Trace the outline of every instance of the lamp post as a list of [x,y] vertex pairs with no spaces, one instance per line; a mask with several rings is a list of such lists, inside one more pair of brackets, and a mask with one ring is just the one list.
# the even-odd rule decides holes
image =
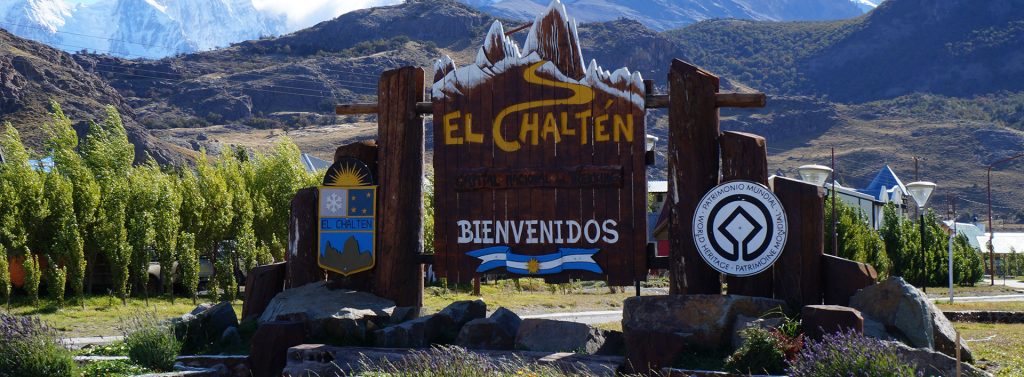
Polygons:
[[937,186],[936,183],[919,181],[907,184],[906,187],[909,192],[918,206],[920,218],[920,250],[922,258],[922,288],[926,293],[927,279],[927,256],[925,253],[925,243],[924,208],[931,194]]
[[995,280],[994,251],[993,243],[994,233],[992,215],[991,181],[991,174],[994,167],[1018,158],[1024,157],[1024,152],[1016,155],[997,161],[989,165],[987,169],[987,184],[988,216],[988,222],[989,240],[987,245],[989,250],[990,258],[990,269],[991,285],[994,286]]
[[[805,165],[796,169],[800,172],[800,179],[823,188],[828,177],[834,170],[826,166],[818,165]],[[836,179],[833,175],[833,185],[831,185],[831,196],[833,196],[833,225],[833,229],[831,229],[831,239],[833,239],[833,255],[839,255],[839,238],[836,234],[836,223],[840,220],[836,218]]]

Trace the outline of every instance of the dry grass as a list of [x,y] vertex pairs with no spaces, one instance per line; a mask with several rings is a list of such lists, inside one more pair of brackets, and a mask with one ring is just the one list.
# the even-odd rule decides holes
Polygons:
[[935,303],[942,311],[969,311],[973,310],[982,311],[1024,311],[1024,301],[990,302],[955,302],[949,305],[948,300],[936,300]]
[[[58,309],[47,299],[40,299],[40,307],[34,307],[21,300],[14,300],[10,312],[15,315],[36,316],[59,331],[62,337],[87,337],[121,335],[119,328],[125,320],[142,315],[153,315],[158,319],[166,319],[179,316],[192,311],[195,307],[189,299],[178,298],[173,305],[168,298],[150,298],[147,305],[143,299],[131,298],[127,301],[127,305],[122,305],[119,299],[112,299],[105,296],[94,296],[85,299],[84,310],[82,306],[69,304],[62,309]],[[241,301],[236,301],[231,304],[238,316],[241,312]]]
[[970,323],[958,323],[954,326],[961,332],[961,336],[968,341],[976,361],[975,365],[997,376],[1024,376],[1024,328],[1024,324],[992,324]]
[[424,310],[429,313],[436,312],[454,301],[483,299],[491,310],[504,307],[521,315],[562,312],[609,310],[620,310],[625,299],[636,294],[630,289],[618,293],[610,293],[609,288],[597,286],[550,286],[537,279],[520,279],[522,290],[516,289],[510,279],[493,284],[482,284],[480,296],[474,296],[468,287],[449,288],[437,287],[428,287],[424,295]]

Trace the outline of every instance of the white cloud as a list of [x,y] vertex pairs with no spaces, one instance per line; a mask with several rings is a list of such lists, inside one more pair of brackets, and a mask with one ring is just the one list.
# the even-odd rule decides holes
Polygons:
[[254,6],[260,10],[272,13],[283,14],[287,16],[289,29],[296,30],[311,26],[319,22],[331,19],[348,12],[365,8],[398,4],[403,0],[253,0]]

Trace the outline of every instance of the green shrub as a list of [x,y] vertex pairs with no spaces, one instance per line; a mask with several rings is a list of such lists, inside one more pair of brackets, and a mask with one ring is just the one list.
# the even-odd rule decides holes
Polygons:
[[727,370],[745,374],[766,374],[777,375],[784,372],[786,364],[784,345],[780,337],[768,330],[760,327],[750,327],[740,331],[740,335],[744,340],[743,345],[727,358],[725,365]]
[[0,245],[0,298],[9,303],[9,300],[11,292],[11,285],[7,253],[3,245]]
[[198,291],[199,277],[199,267],[198,256],[195,247],[195,238],[193,234],[187,232],[180,235],[178,247],[178,258],[181,277],[181,282],[186,296],[192,298],[195,303],[196,297]]
[[128,356],[128,346],[124,341],[106,345],[102,345],[83,348],[79,353],[79,355],[86,356]]
[[810,341],[789,365],[789,374],[793,377],[826,377],[839,376],[864,377],[916,376],[915,366],[901,357],[895,350],[893,346],[876,339],[866,337],[851,330],[825,335],[820,342]]
[[58,308],[62,308],[64,304],[66,281],[67,276],[65,267],[58,267],[51,264],[50,268],[47,271],[47,286],[50,296]]
[[0,314],[0,344],[0,375],[12,377],[26,377],[45,376],[58,377],[75,375],[75,365],[71,352],[60,343],[55,331],[44,324],[37,318],[23,317]]
[[34,306],[38,305],[39,291],[39,287],[41,278],[38,257],[32,254],[26,254],[23,264],[25,272],[25,279],[24,288],[28,295],[31,302]]
[[220,297],[222,301],[233,301],[238,288],[237,282],[235,280],[233,265],[230,260],[225,257],[221,257],[216,261],[215,268],[216,273],[215,277],[220,293]]
[[125,334],[125,342],[127,346],[129,359],[134,363],[149,369],[160,371],[171,371],[181,348],[181,343],[177,340],[171,327],[167,325],[154,322],[152,319],[145,319],[137,318],[129,321],[128,325],[122,330]]
[[82,371],[82,377],[125,377],[151,373],[151,371],[143,367],[131,363],[125,360],[105,360],[87,364]]

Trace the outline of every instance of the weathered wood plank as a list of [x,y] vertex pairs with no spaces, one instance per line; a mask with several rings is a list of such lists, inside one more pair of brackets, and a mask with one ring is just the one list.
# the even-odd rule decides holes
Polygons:
[[[716,107],[749,108],[762,108],[766,106],[766,95],[763,93],[717,93],[715,99]],[[379,104],[375,103],[353,103],[349,104],[342,104],[336,105],[336,115],[356,115],[377,114],[379,110]],[[645,100],[645,108],[649,109],[658,108],[669,108],[671,101],[670,94],[648,94]],[[434,110],[430,102],[420,102],[416,104],[416,111],[421,114],[433,114]]]
[[[720,144],[722,160],[722,181],[745,180],[759,183],[768,186],[768,168],[766,142],[762,136],[738,132],[724,132],[720,139]],[[728,285],[728,293],[732,294],[761,297],[772,297],[773,273],[771,267],[761,273],[747,277],[740,277],[728,276],[726,280]]]
[[378,132],[381,139],[378,158],[379,196],[379,245],[373,292],[379,296],[393,300],[398,306],[422,306],[423,278],[422,266],[419,262],[419,255],[423,249],[423,188],[424,122],[415,108],[416,103],[422,100],[424,91],[424,70],[413,67],[407,67],[382,73],[378,94],[381,107]]
[[325,271],[319,267],[317,260],[317,188],[305,188],[297,192],[291,203],[291,211],[289,223],[289,233],[288,248],[285,258],[287,262],[286,275],[286,287],[295,288],[310,283],[325,280]]
[[775,265],[774,288],[774,297],[786,301],[790,308],[795,308],[822,303],[821,275],[821,260],[824,249],[824,194],[822,188],[802,181],[776,176],[771,182],[774,192],[785,209],[789,225],[789,237],[782,254]]
[[719,79],[713,75],[681,60],[673,60],[669,75],[670,90],[673,94],[669,111],[669,139],[668,143],[669,177],[670,235],[670,294],[721,294],[721,289],[719,273],[706,264],[699,255],[692,238],[693,215],[700,198],[709,190],[719,183],[719,112],[715,102],[715,95],[719,88]]

